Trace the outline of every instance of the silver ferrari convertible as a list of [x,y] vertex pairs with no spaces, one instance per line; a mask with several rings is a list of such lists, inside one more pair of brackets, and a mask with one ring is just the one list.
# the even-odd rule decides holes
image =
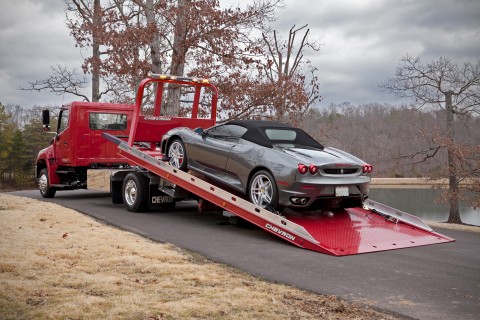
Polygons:
[[360,206],[368,195],[372,166],[346,152],[333,148],[326,148],[302,130],[288,125],[275,122],[252,120],[235,120],[205,130],[201,129],[175,128],[166,133],[162,140],[161,148],[171,165],[185,171],[191,170],[201,175],[211,182],[243,195],[254,204],[267,209],[281,211],[286,207],[296,210],[314,210],[351,207]]

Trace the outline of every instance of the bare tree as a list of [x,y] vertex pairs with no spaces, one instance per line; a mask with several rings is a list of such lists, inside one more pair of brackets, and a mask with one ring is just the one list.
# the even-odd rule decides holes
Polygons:
[[400,97],[405,97],[414,99],[419,108],[427,106],[444,110],[445,114],[444,132],[440,136],[432,137],[432,141],[437,144],[428,150],[420,152],[425,159],[435,156],[437,150],[446,148],[448,157],[446,174],[449,184],[448,197],[450,208],[448,222],[455,223],[462,223],[459,210],[459,201],[462,196],[460,185],[461,179],[470,178],[477,183],[480,176],[479,171],[478,146],[472,146],[464,145],[456,139],[454,127],[454,118],[472,115],[480,113],[480,61],[475,64],[468,62],[461,66],[457,65],[449,59],[442,57],[426,64],[422,64],[419,58],[415,58],[408,55],[402,58],[394,77],[388,79],[379,86]]
[[[189,48],[186,44],[187,38],[187,24],[190,14],[191,4],[190,0],[177,0],[176,19],[174,29],[171,64],[170,67],[170,74],[180,76],[184,75],[186,59],[186,55]],[[166,103],[165,114],[170,115],[174,115],[178,114],[180,106],[180,97],[181,95],[180,88],[176,86],[171,86],[168,92],[167,105]]]
[[[111,10],[115,6],[110,6],[107,8],[102,8],[100,0],[87,1],[79,0],[66,0],[67,10],[67,25],[76,41],[78,46],[83,47],[92,47],[92,55],[87,58],[83,66],[85,72],[91,71],[92,77],[92,87],[91,100],[95,102],[100,100],[102,94],[100,91],[100,84],[101,56],[106,53],[100,51],[100,46],[103,44],[101,40],[103,31],[103,17],[106,11]],[[75,17],[69,17],[68,12],[73,12]]]
[[87,88],[87,79],[77,74],[76,69],[70,70],[67,66],[57,65],[51,67],[53,73],[46,79],[33,81],[28,83],[28,86],[20,87],[20,90],[33,91],[48,91],[60,95],[67,93],[81,98],[85,101],[90,101],[88,97],[84,93],[83,89]]
[[[263,32],[262,36],[264,43],[267,48],[267,61],[263,67],[263,70],[273,92],[269,95],[273,104],[276,118],[282,120],[286,115],[291,119],[303,114],[309,109],[311,105],[321,100],[319,89],[318,79],[316,75],[316,69],[312,66],[310,61],[305,58],[305,50],[310,49],[316,52],[320,50],[320,46],[316,43],[308,41],[308,37],[310,32],[306,25],[298,28],[294,25],[289,31],[288,40],[283,42],[279,39],[276,31],[273,31],[273,36],[269,37]],[[296,39],[299,34],[302,39],[296,44]],[[310,73],[310,78],[308,81],[306,73]],[[302,36],[300,32],[307,27]],[[304,71],[304,66],[308,69]]]
[[[131,0],[65,0],[67,7],[67,25],[78,47],[91,49],[82,66],[84,72],[92,74],[92,101],[104,100],[106,96],[117,102],[133,102],[136,85],[150,71],[179,75],[208,77],[223,85],[233,97],[245,88],[241,87],[236,90],[230,90],[241,73],[253,65],[254,60],[252,56],[262,54],[258,44],[253,39],[252,30],[265,30],[265,23],[270,21],[281,0],[256,0],[245,9],[233,8],[222,9],[217,0]],[[67,86],[57,82],[53,87],[51,79],[70,78],[73,72],[61,69],[62,73],[53,74],[49,79],[37,81],[26,90],[57,90],[56,87],[69,87],[64,92],[81,92],[70,87],[74,83],[79,90],[84,83],[71,81]],[[243,74],[241,79],[251,87],[255,76]],[[178,103],[174,101],[172,114],[179,108]],[[174,99],[164,99],[179,101],[178,93]],[[227,103],[226,108],[234,109]]]
[[100,0],[65,0],[66,8],[67,25],[78,46],[92,48],[92,54],[85,59],[82,68],[85,73],[91,73],[91,100],[83,92],[87,85],[87,81],[85,77],[80,77],[77,73],[75,69],[70,69],[65,66],[58,65],[51,67],[53,72],[47,79],[37,80],[33,82],[29,82],[28,86],[19,88],[22,90],[43,91],[48,91],[60,94],[68,93],[80,97],[86,101],[99,101],[101,97],[112,90],[112,86],[108,82],[103,91],[100,91],[101,85],[102,56],[108,53],[100,50],[105,41],[105,26],[106,22],[104,17],[110,15],[111,11],[117,8],[116,3],[110,3],[106,6],[102,8]]
[[[212,78],[219,85],[219,89],[222,94],[222,100],[219,109],[237,110],[239,99],[233,104],[231,98],[241,96],[247,91],[245,86],[250,88],[255,81],[244,72],[256,62],[254,58],[261,54],[261,48],[252,30],[260,30],[264,32],[266,23],[272,20],[275,10],[279,4],[280,0],[257,0],[243,8],[221,8],[218,0],[178,0],[175,8],[169,12],[174,13],[163,17],[171,24],[173,32],[168,38],[171,49],[171,60],[169,72],[174,75],[184,75]],[[174,114],[178,112],[179,104],[179,92],[175,89],[168,93],[169,112]]]

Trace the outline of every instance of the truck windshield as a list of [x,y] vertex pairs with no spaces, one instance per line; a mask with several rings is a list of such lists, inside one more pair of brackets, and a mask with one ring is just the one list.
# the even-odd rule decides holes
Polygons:
[[57,132],[60,133],[66,129],[68,125],[69,119],[69,110],[67,109],[62,109],[61,113],[60,114],[60,119]]
[[123,131],[126,130],[127,124],[127,118],[126,114],[120,114],[98,113],[90,113],[89,118],[89,125],[90,129],[95,130],[119,130]]

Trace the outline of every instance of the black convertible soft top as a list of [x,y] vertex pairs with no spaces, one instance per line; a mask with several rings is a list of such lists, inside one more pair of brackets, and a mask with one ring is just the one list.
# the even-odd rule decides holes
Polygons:
[[[227,123],[241,126],[247,129],[246,133],[241,138],[266,147],[272,148],[275,143],[291,143],[298,145],[306,146],[318,149],[323,149],[322,145],[301,129],[285,124],[277,122],[261,120],[233,120]],[[266,129],[283,129],[292,131],[292,130],[296,132],[295,140],[291,141],[284,141],[278,140],[272,141],[266,134]]]

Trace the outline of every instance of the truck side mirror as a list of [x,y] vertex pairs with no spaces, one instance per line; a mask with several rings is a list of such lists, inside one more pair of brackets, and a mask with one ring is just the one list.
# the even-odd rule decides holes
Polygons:
[[48,132],[46,131],[50,131],[50,117],[49,110],[43,110],[42,113],[42,119],[43,127],[43,131]]

